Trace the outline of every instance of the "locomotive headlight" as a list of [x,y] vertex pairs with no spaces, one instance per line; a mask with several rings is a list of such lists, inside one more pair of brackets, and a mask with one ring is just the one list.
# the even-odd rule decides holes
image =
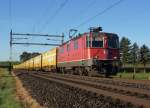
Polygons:
[[112,58],[117,59],[116,55],[115,57]]
[[108,54],[108,50],[106,48],[104,51],[104,54]]
[[98,56],[93,57],[96,59],[98,59]]

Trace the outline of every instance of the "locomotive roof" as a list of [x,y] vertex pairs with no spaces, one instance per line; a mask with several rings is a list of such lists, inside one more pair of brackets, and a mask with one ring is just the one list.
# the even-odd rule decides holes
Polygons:
[[[83,36],[84,35],[89,34],[91,32],[87,32],[77,35],[71,39],[65,42],[61,45],[59,46],[62,46],[68,43],[73,40],[75,40]],[[114,34],[115,37],[119,37],[118,36],[116,33],[104,32],[98,32],[101,34]]]

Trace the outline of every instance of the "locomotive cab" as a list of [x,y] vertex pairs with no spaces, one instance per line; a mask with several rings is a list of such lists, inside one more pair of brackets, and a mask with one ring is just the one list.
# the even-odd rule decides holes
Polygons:
[[102,73],[106,75],[109,75],[116,74],[118,70],[119,54],[119,39],[117,35],[117,34],[112,33],[108,33],[96,31],[93,32],[93,31],[89,33],[86,37],[86,45],[89,50],[90,50],[89,53],[91,61],[89,65],[91,65],[93,69],[97,71],[98,73]]
[[57,59],[58,63],[57,64],[58,69],[64,71],[68,72],[71,71],[71,73],[79,74],[83,75],[88,75],[90,76],[95,74],[96,73],[104,74],[108,76],[117,72],[117,67],[118,69],[117,63],[119,59],[119,42],[118,37],[116,34],[110,33],[100,32],[100,30],[101,28],[96,29],[94,28],[90,29],[90,32],[81,34],[73,38],[62,45],[58,48],[58,52]]

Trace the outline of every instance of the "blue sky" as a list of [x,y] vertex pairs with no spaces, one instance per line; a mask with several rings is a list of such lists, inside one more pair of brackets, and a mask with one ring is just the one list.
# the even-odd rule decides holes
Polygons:
[[[59,7],[65,0],[11,0],[11,12],[12,16],[10,19],[9,8],[9,0],[0,0],[0,61],[4,61],[9,59],[9,42],[10,22],[12,22],[12,28],[14,32],[25,33],[32,33],[55,34],[60,34],[65,33],[65,39],[68,39],[68,30],[77,26],[91,17],[95,15],[103,10],[110,5],[118,1],[119,0],[68,0],[63,8],[55,14]],[[84,25],[78,28],[79,32],[87,32],[89,27],[94,26],[102,26],[104,31],[109,32],[113,32],[118,34],[120,38],[124,36],[128,37],[132,43],[136,42],[140,45],[145,44],[150,47],[150,36],[149,38],[150,30],[150,0],[123,0],[123,2],[101,15],[90,21]],[[47,46],[17,46],[17,45],[13,47],[13,59],[15,60],[19,59],[19,55],[24,51],[35,52],[43,52],[53,47]],[[37,38],[39,39],[31,38],[23,42],[39,42],[48,43],[49,41],[45,39]]]

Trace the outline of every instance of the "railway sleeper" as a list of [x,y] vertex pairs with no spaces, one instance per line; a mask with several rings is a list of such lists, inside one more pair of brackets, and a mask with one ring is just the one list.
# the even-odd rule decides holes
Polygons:
[[[66,79],[64,80],[70,82],[74,83],[88,85],[92,87],[104,90],[116,93],[124,94],[124,95],[138,97],[138,98],[147,99],[145,98],[149,99],[149,96],[146,97],[144,94],[138,93],[140,95],[138,96],[135,92],[127,91],[120,89],[113,88],[113,89],[110,87],[100,85],[88,84],[90,83],[86,84],[82,82],[77,82],[72,80]],[[54,78],[60,80],[63,78]],[[46,75],[46,77],[47,77],[47,76]]]

